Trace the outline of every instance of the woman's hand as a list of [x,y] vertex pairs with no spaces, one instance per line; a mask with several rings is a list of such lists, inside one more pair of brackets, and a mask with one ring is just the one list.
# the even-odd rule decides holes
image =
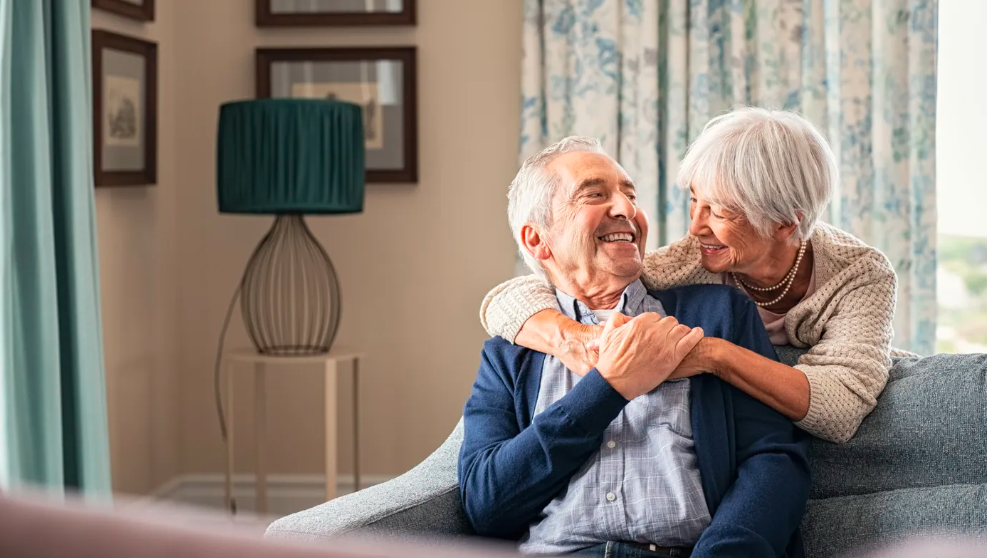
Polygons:
[[583,376],[596,366],[599,358],[599,342],[604,326],[582,324],[571,320],[561,327],[561,340],[557,349],[552,355],[557,358],[570,370],[579,376]]
[[713,356],[715,348],[716,338],[704,337],[689,353],[671,375],[668,380],[673,380],[685,378],[708,372],[712,373],[716,373],[716,368]]
[[515,340],[516,344],[536,351],[552,355],[559,359],[568,369],[581,376],[585,374],[595,367],[599,356],[599,338],[603,330],[603,326],[585,325],[569,318],[557,310],[549,309],[536,313],[524,323]]

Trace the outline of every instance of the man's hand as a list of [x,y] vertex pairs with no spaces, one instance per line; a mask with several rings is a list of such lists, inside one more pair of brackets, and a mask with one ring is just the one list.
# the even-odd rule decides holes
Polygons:
[[657,313],[645,313],[631,319],[616,311],[606,323],[600,342],[600,356],[596,368],[612,387],[626,399],[631,400],[654,389],[667,379],[703,337],[702,328],[692,328],[678,323],[674,317],[661,318]]

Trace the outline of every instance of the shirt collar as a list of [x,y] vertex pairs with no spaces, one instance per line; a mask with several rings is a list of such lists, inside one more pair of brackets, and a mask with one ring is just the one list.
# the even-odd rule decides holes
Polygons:
[[[595,315],[587,305],[563,291],[556,289],[556,295],[563,313],[568,317],[582,323],[599,323]],[[629,316],[635,316],[639,312],[647,291],[639,278],[626,287],[615,310]]]

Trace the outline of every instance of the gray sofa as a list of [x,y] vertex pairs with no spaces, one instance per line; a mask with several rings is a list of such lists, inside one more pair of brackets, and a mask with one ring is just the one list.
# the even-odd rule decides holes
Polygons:
[[[987,536],[987,354],[895,359],[889,382],[876,407],[850,442],[839,445],[815,440],[810,452],[814,487],[802,527],[808,558],[837,557],[899,542],[907,535],[926,533],[942,536]],[[461,421],[443,445],[417,467],[397,478],[276,521],[268,528],[267,537],[323,539],[347,534],[430,537],[467,536],[473,534],[461,507],[456,468],[462,433]],[[778,354],[784,362],[793,363],[801,353],[782,347]]]

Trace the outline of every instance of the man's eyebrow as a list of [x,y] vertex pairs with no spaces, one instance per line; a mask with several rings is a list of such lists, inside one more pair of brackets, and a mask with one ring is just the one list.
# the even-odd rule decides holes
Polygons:
[[598,177],[592,178],[587,178],[576,184],[576,186],[573,191],[577,192],[583,189],[606,184],[606,180],[602,178]]
[[[573,192],[577,192],[583,189],[607,184],[607,179],[599,177],[585,179],[577,184],[573,191]],[[621,180],[620,186],[623,188],[628,188],[636,190],[635,184],[630,179]]]

